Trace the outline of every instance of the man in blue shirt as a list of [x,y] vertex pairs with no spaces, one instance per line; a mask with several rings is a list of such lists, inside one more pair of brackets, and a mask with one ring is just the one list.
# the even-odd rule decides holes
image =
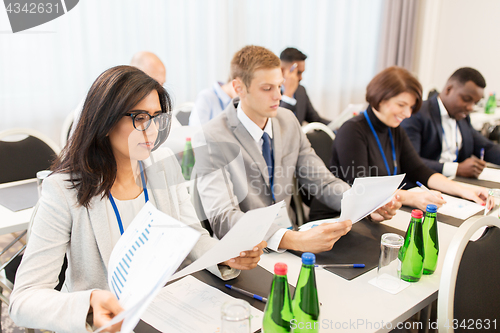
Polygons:
[[189,126],[199,126],[204,124],[219,114],[228,106],[230,102],[236,95],[235,91],[234,91],[231,78],[224,84],[221,82],[214,82],[211,87],[202,91],[197,95],[194,106],[191,112],[189,120]]

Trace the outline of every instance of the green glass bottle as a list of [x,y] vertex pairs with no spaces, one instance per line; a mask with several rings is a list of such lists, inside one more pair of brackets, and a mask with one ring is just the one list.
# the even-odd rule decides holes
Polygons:
[[488,114],[494,114],[496,110],[496,94],[491,92],[485,106],[485,113]]
[[315,255],[311,253],[302,253],[302,265],[295,291],[294,297],[292,301],[292,307],[294,318],[291,323],[294,333],[309,332],[318,332],[320,327],[319,318],[320,311],[315,278]]
[[277,333],[292,332],[290,322],[293,318],[290,295],[287,278],[287,265],[284,263],[276,263],[274,267],[274,273],[275,273],[270,291],[264,312],[263,323],[263,333]]
[[190,180],[195,161],[194,155],[191,142],[191,138],[187,137],[185,145],[182,160],[181,166],[183,177],[184,175],[185,180]]
[[423,273],[424,252],[423,233],[422,223],[423,211],[416,209],[414,209],[411,214],[411,219],[405,237],[404,245],[401,248],[398,256],[401,262],[401,278],[406,281],[411,282],[415,282],[419,281]]
[[437,206],[432,204],[428,204],[426,208],[426,212],[423,223],[423,228],[424,250],[425,255],[424,260],[424,266],[423,275],[429,275],[433,274],[437,266],[438,257],[439,249],[438,234],[437,221]]

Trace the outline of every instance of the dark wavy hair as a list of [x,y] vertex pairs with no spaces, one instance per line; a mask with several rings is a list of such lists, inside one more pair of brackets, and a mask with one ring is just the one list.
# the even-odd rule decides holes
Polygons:
[[[165,89],[155,80],[136,67],[128,66],[117,66],[107,70],[100,75],[92,85],[85,100],[81,116],[74,133],[51,168],[55,172],[70,174],[71,189],[77,189],[77,199],[79,204],[88,208],[91,200],[94,196],[100,195],[104,196],[108,195],[116,178],[117,167],[108,134],[121,119],[127,113],[154,90],[158,92],[162,113],[171,113],[172,107],[171,98]],[[159,147],[167,138],[170,127],[169,124],[166,129],[159,132],[153,150]]]

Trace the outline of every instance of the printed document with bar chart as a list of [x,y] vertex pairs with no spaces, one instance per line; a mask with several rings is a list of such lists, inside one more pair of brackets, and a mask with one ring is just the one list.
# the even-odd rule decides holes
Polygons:
[[121,305],[125,310],[113,319],[106,327],[125,319],[120,332],[130,332],[134,329],[142,314],[149,304],[190,252],[200,237],[200,233],[183,223],[161,212],[148,202],[141,210],[121,237],[113,249],[108,266],[108,283],[111,291],[118,299]]

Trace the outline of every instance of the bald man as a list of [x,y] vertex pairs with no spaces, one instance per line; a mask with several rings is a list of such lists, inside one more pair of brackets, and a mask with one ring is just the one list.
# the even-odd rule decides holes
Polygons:
[[[138,68],[150,76],[157,81],[163,86],[166,81],[166,70],[164,65],[160,59],[154,54],[150,52],[146,51],[142,51],[135,53],[130,62],[130,65]],[[81,114],[83,106],[85,99],[83,99],[74,111],[74,120],[68,138],[73,134]],[[172,123],[171,128],[176,127],[180,125],[175,117],[172,117]]]
[[158,57],[154,54],[146,51],[142,51],[135,54],[131,60],[130,65],[136,67],[140,69],[158,82],[162,85],[164,85],[166,78],[166,70],[164,65]]

